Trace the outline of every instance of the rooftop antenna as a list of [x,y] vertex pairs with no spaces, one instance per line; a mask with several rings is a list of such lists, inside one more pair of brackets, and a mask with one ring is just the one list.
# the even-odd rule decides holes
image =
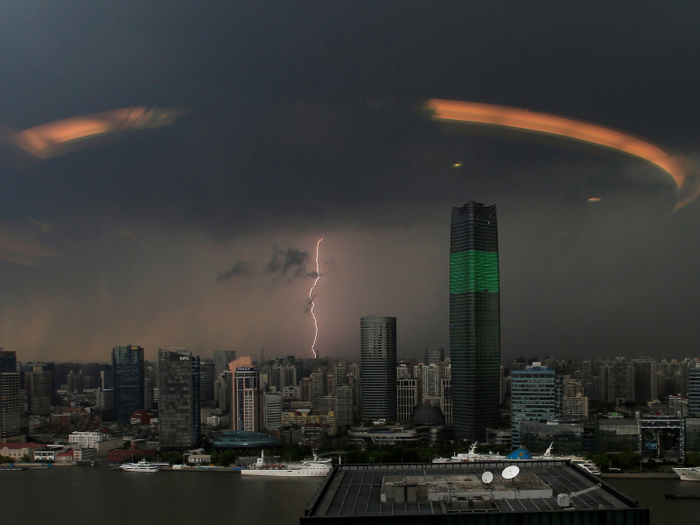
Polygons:
[[263,364],[264,358],[264,348],[261,348],[260,357],[260,366],[264,365]]

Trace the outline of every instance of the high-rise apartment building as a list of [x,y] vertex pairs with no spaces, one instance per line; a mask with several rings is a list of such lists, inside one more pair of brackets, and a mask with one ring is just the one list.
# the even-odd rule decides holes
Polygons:
[[361,318],[361,396],[362,400],[361,417],[365,420],[387,419],[394,422],[397,418],[397,397],[396,381],[397,377],[396,368],[397,363],[396,328],[396,317],[378,317],[370,316]]
[[[233,429],[258,432],[260,429],[261,409],[260,402],[260,376],[258,368],[252,365],[252,361],[249,357],[246,363],[246,357],[234,361],[231,365],[233,368]],[[237,366],[239,364],[245,366]]]
[[159,379],[159,438],[161,450],[173,450],[195,448],[201,444],[200,380],[200,359],[189,351],[181,350],[174,351],[159,349],[158,353]]
[[695,364],[694,366],[688,369],[689,380],[688,381],[689,386],[688,389],[688,410],[690,416],[699,417],[700,413],[700,364]]
[[454,432],[457,437],[475,440],[485,440],[487,427],[498,427],[499,416],[500,319],[499,256],[496,207],[470,201],[461,207],[453,207],[451,222],[450,277],[450,349],[452,368],[452,391]]
[[520,427],[525,422],[532,421],[536,422],[556,419],[561,413],[560,381],[555,371],[551,368],[542,366],[540,362],[534,362],[532,366],[528,366],[523,370],[512,372],[511,387],[511,419],[512,443],[514,447],[520,446]]
[[0,351],[0,442],[15,442],[20,441],[21,424],[20,420],[22,404],[22,399],[20,388],[20,374],[17,370],[16,353],[13,351]]
[[282,395],[278,393],[267,392],[263,394],[264,406],[264,430],[280,430],[282,427]]

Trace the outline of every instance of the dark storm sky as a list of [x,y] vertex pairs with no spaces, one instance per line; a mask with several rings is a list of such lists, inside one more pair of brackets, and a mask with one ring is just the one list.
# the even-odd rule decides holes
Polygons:
[[498,204],[501,259],[502,356],[696,356],[700,291],[700,201],[674,213],[675,187],[655,170],[639,162],[570,145],[474,133],[454,133],[426,119],[419,109],[426,98],[441,98],[501,104],[581,119],[631,132],[699,161],[700,5],[693,2],[384,1],[380,2],[93,2],[44,0],[0,3],[0,124],[7,133],[72,116],[140,105],[191,109],[171,127],[133,132],[115,140],[41,162],[5,144],[0,157],[0,346],[17,351],[21,360],[105,360],[112,345],[141,343],[152,359],[158,347],[185,346],[207,357],[213,349],[308,357],[314,329],[306,298],[313,279],[315,242],[323,235],[316,311],[321,325],[317,347],[323,355],[358,357],[360,315],[397,316],[400,356],[414,356],[427,346],[448,346],[449,208],[471,200]]

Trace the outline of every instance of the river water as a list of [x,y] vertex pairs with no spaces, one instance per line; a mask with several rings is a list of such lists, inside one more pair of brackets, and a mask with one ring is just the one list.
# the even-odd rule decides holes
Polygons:
[[[242,476],[238,473],[199,472],[195,473],[165,472],[150,474],[114,471],[106,467],[90,467],[84,466],[10,472],[0,472],[0,507],[2,511],[2,523],[76,523],[82,525],[130,525],[189,524],[206,523],[211,525],[237,523],[294,525],[304,510],[324,478],[270,478]],[[664,525],[670,523],[694,524],[700,515],[700,500],[692,501],[666,500],[663,494],[692,494],[700,496],[700,484],[675,480],[605,479],[608,483],[644,506],[651,507],[652,525]]]
[[324,479],[320,477],[298,478],[266,478],[241,475],[237,472],[221,473],[208,472],[184,473],[179,472],[133,473],[114,471],[107,467],[95,467],[81,466],[11,472],[0,472],[0,507],[2,524],[44,523],[91,525],[158,525],[207,523],[212,525],[237,523],[294,525]]

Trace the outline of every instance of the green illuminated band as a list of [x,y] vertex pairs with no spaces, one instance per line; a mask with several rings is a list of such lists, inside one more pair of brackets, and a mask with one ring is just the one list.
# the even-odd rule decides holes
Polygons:
[[480,292],[499,293],[499,264],[497,252],[487,252],[472,250],[463,252],[452,253],[450,259],[451,266],[450,279],[450,293],[457,294],[471,292]]

